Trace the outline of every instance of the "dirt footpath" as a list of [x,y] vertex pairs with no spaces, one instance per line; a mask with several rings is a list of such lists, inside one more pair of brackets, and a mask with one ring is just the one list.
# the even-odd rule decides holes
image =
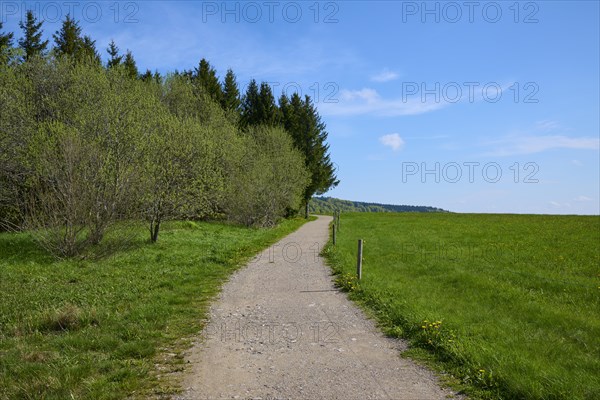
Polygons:
[[443,399],[452,394],[449,390],[441,389],[432,373],[398,356],[405,345],[400,341],[385,338],[370,320],[340,292],[334,288],[330,271],[318,254],[328,239],[328,226],[332,217],[321,217],[316,221],[308,223],[267,250],[234,275],[224,286],[220,297],[211,307],[209,322],[195,346],[186,355],[191,364],[183,383],[184,392],[178,399],[395,399]]

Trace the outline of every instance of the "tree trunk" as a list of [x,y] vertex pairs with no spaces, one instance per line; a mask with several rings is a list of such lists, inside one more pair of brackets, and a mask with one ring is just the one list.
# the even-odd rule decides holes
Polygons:
[[308,219],[309,217],[309,201],[311,200],[307,199],[306,201],[305,208],[305,219]]
[[152,243],[155,243],[157,241],[160,227],[160,221],[156,221],[153,227],[151,227],[151,239]]

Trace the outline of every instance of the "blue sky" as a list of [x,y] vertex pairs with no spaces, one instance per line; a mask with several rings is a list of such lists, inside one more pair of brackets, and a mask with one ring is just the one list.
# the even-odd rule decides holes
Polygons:
[[131,49],[140,69],[164,72],[194,68],[202,57],[209,59],[221,76],[231,67],[243,86],[252,78],[270,82],[276,94],[298,90],[313,97],[328,128],[331,154],[342,183],[327,194],[344,199],[399,204],[430,205],[458,212],[600,214],[600,162],[599,1],[475,2],[350,1],[164,2],[159,1],[121,2],[44,2],[0,1],[0,17],[7,30],[20,32],[17,24],[28,7],[45,20],[46,37],[58,29],[58,20],[69,12],[80,21],[85,33],[93,36],[102,54],[112,38],[122,50]]

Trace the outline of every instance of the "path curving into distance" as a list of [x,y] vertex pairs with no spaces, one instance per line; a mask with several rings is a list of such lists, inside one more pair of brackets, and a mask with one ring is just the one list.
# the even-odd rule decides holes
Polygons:
[[335,289],[330,271],[319,254],[328,239],[328,229],[332,217],[322,216],[315,221],[310,222],[266,250],[232,276],[210,309],[210,320],[195,345],[187,353],[188,368],[183,381],[183,392],[177,399],[344,399],[444,399],[453,393],[440,387],[433,373],[398,355],[406,345],[402,342],[385,337],[344,294]]

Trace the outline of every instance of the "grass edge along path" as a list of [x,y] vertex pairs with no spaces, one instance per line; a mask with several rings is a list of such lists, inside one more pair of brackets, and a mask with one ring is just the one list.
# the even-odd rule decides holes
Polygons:
[[[599,353],[600,321],[595,313],[600,303],[600,250],[597,245],[600,238],[600,217],[431,214],[356,214],[342,214],[342,227],[337,236],[337,247],[328,242],[322,253],[336,277],[336,283],[353,300],[375,319],[386,334],[407,339],[411,346],[403,355],[429,366],[441,375],[442,380],[456,390],[473,398],[492,399],[592,399],[600,393],[600,376],[594,374],[600,365]],[[365,239],[362,282],[355,279],[357,238]],[[519,351],[512,352],[507,343],[517,346]]]
[[105,399],[166,397],[177,392],[179,375],[174,373],[184,369],[183,352],[190,347],[193,339],[202,329],[208,306],[229,276],[262,250],[299,228],[307,221],[303,219],[284,220],[274,229],[253,229],[214,222],[166,222],[158,243],[149,244],[143,231],[132,247],[100,261],[56,260],[37,248],[28,233],[0,233],[0,373],[0,398],[45,399]]

